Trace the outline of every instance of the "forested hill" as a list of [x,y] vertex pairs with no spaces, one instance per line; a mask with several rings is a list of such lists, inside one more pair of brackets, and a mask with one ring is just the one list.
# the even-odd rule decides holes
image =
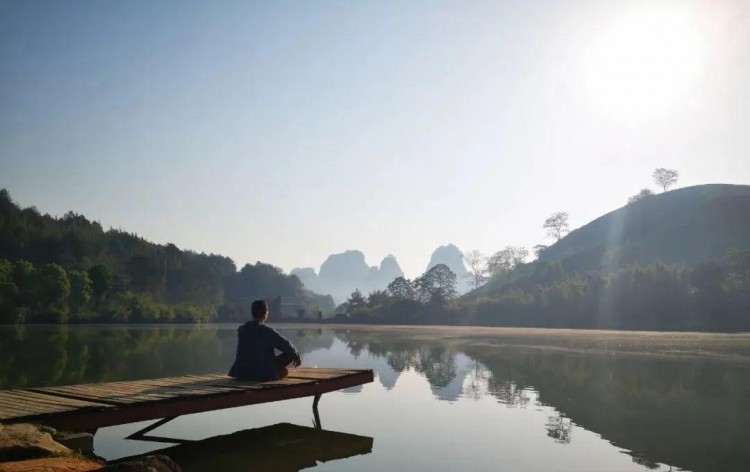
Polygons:
[[634,264],[648,264],[657,262],[694,264],[719,259],[732,249],[750,247],[750,186],[738,185],[713,184],[683,188],[647,197],[609,213],[572,232],[555,244],[541,252],[539,260],[543,262],[560,261],[565,271],[614,270]]
[[152,243],[134,234],[114,229],[104,230],[99,223],[72,212],[58,218],[42,214],[33,207],[23,209],[14,202],[6,190],[0,190],[0,322],[36,321],[40,322],[97,321],[135,322],[233,320],[247,316],[247,306],[254,297],[294,297],[311,312],[333,310],[333,300],[305,290],[297,277],[285,275],[279,268],[264,263],[248,264],[238,271],[233,261],[225,256],[181,250],[173,244],[161,245]]

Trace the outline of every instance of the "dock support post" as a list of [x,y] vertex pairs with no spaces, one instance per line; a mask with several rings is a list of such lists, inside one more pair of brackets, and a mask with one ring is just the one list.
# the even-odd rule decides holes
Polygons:
[[313,407],[313,411],[314,417],[313,424],[316,429],[322,429],[319,413],[318,408],[318,404],[322,394],[317,394],[314,396]]
[[175,439],[152,436],[147,436],[147,433],[177,418],[179,416],[173,416],[171,417],[166,417],[134,433],[126,437],[125,439],[157,442],[173,443],[178,443],[193,442],[188,440]]

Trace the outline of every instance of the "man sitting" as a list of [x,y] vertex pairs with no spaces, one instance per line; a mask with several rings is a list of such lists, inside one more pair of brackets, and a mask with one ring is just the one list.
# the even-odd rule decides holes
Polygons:
[[[253,319],[240,326],[238,330],[238,342],[235,362],[229,371],[229,375],[239,380],[247,380],[262,381],[275,380],[286,377],[288,373],[287,366],[292,362],[296,368],[301,364],[301,358],[295,347],[285,338],[276,331],[264,324],[268,317],[268,304],[263,300],[255,300],[251,307]],[[274,349],[281,351],[280,355],[276,356]]]

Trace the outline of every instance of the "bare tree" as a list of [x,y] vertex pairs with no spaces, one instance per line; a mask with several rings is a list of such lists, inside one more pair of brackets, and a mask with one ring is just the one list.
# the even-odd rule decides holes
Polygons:
[[469,274],[466,275],[471,279],[475,289],[484,284],[487,279],[486,275],[488,270],[487,259],[479,250],[472,250],[465,254],[464,255],[464,259],[470,270]]
[[671,185],[675,184],[678,180],[679,176],[679,172],[677,170],[662,168],[657,168],[653,174],[653,178],[657,185],[663,188],[663,191],[666,192]]
[[556,238],[559,241],[565,233],[569,232],[568,213],[566,212],[556,212],[546,219],[543,226],[547,231],[547,236]]
[[502,273],[508,273],[515,269],[520,265],[524,263],[529,254],[528,248],[509,246],[499,251],[489,258],[488,263],[488,268],[491,274],[494,275]]
[[644,188],[636,194],[632,196],[628,199],[628,204],[631,204],[645,199],[649,197],[654,195],[653,191],[647,188]]

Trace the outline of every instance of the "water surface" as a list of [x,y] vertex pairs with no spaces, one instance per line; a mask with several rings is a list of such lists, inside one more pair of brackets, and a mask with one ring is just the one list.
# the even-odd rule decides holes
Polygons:
[[[211,464],[210,454],[224,444],[236,452],[235,442],[281,430],[275,445],[295,456],[305,454],[297,447],[306,437],[316,448],[336,451],[314,470],[385,470],[644,471],[649,470],[750,471],[750,336],[678,335],[449,328],[315,327],[278,325],[278,329],[297,345],[307,366],[370,368],[376,372],[375,383],[324,395],[319,406],[323,429],[332,434],[317,435],[304,428],[280,427],[280,423],[312,427],[311,398],[184,416],[155,430],[153,434],[171,438],[197,440],[241,432],[196,450],[209,460],[191,462]],[[0,388],[27,387],[100,382],[226,371],[233,359],[236,342],[236,325],[202,326],[38,326],[0,327]],[[100,429],[95,436],[95,453],[113,460],[171,445],[123,439],[150,422]],[[248,448],[244,457],[236,460],[238,470],[251,470],[255,449]],[[168,449],[181,457],[195,457],[196,451],[183,448]],[[297,470],[299,461],[277,469]]]

